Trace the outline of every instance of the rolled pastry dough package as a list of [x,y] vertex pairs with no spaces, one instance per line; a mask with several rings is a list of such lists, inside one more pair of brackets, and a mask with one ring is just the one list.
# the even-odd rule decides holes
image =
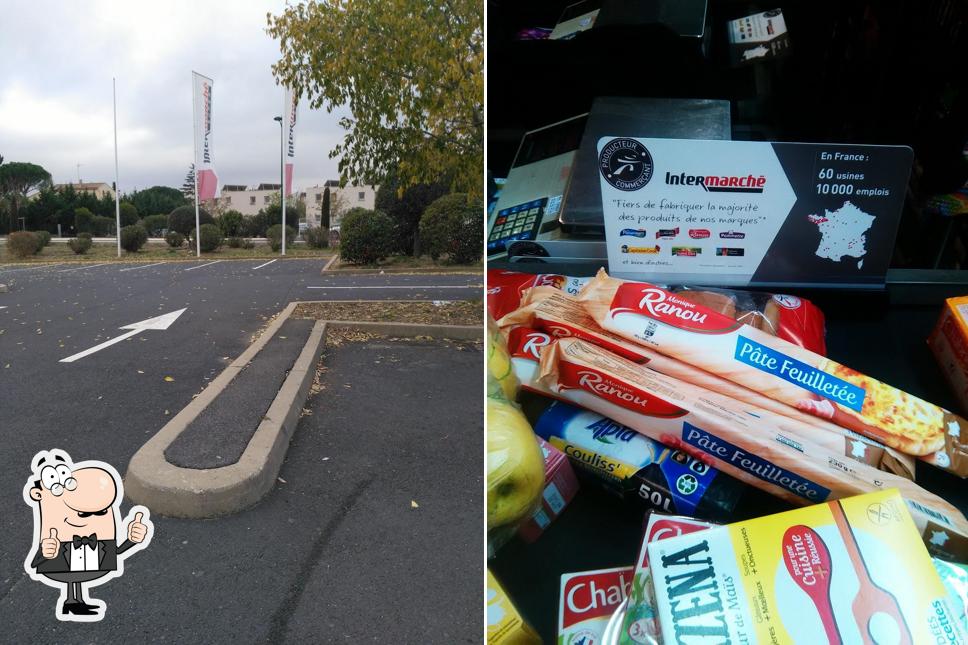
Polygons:
[[[799,504],[810,504],[893,487],[899,489],[907,501],[921,531],[929,538],[939,528],[953,537],[947,544],[964,544],[968,535],[968,522],[955,507],[911,481],[851,460],[812,441],[811,436],[790,425],[788,418],[662,374],[632,362],[578,339],[559,339],[541,351],[539,386],[547,389],[552,395],[603,415],[667,445],[698,457],[721,471],[780,498]],[[968,550],[953,557],[958,562],[968,561]]]
[[603,329],[695,367],[717,375],[790,406],[826,419],[908,454],[914,455],[963,477],[968,476],[968,447],[961,438],[962,428],[968,428],[968,422],[953,413],[812,352],[653,285],[615,279],[602,272],[582,290],[579,299],[586,311]]
[[820,355],[826,355],[825,334],[825,319],[821,310],[808,300],[790,295],[753,292],[727,289],[684,287],[673,286],[669,290],[690,301],[718,311],[744,324],[752,326],[772,335],[805,348]]
[[549,286],[575,295],[591,278],[578,278],[556,274],[531,274],[507,270],[489,269],[486,276],[487,288],[487,308],[492,317],[496,320],[500,320],[503,316],[519,307],[523,295],[528,289],[539,286]]
[[790,418],[788,425],[800,425],[800,431],[817,443],[842,456],[912,479],[914,475],[914,458],[840,426],[767,397],[757,392],[605,331],[587,314],[576,297],[554,290],[531,289],[531,301],[505,317],[501,324],[525,323],[529,327],[514,327],[509,334],[508,345],[522,387],[534,389],[528,385],[534,380],[534,361],[539,360],[540,349],[550,343],[552,338],[577,338],[588,341],[636,363],[647,364],[650,369]]

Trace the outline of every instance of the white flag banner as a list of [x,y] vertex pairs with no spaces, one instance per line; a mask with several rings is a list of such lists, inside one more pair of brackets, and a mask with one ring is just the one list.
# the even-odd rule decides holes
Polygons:
[[218,180],[213,163],[212,134],[212,96],[213,80],[193,71],[194,131],[195,159],[195,168],[198,200],[203,201],[214,198],[218,191]]
[[285,195],[292,195],[292,184],[294,164],[294,133],[297,121],[298,96],[287,86],[284,93],[284,109],[286,129],[285,164]]

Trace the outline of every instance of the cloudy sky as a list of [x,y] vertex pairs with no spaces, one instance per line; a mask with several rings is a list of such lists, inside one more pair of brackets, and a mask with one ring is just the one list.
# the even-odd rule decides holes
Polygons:
[[[118,136],[121,191],[157,185],[181,186],[193,157],[191,71],[198,71],[214,79],[213,102],[214,163],[221,183],[250,184],[279,181],[279,125],[271,119],[282,111],[282,89],[276,85],[269,66],[278,58],[278,44],[265,33],[266,12],[281,13],[285,0],[217,0],[193,1],[32,0],[5,3],[0,27],[0,154],[8,161],[29,161],[46,167],[56,183],[78,180],[78,166],[83,181],[114,181],[111,78],[117,77]],[[313,111],[304,103],[300,108],[296,140],[295,186],[300,189],[337,176],[336,163],[327,154],[343,137],[338,112]]]

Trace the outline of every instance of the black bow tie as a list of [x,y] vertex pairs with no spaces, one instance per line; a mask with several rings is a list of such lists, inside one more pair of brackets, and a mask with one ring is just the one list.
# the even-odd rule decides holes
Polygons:
[[95,549],[98,545],[97,535],[93,533],[86,537],[74,535],[73,540],[73,547],[78,548],[85,545]]

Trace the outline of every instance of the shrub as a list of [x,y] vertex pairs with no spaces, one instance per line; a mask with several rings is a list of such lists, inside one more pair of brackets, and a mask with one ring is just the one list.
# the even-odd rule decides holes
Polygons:
[[163,230],[167,228],[168,216],[163,214],[156,214],[145,217],[140,222],[150,236],[160,236]]
[[86,207],[82,207],[74,209],[74,228],[78,233],[89,232],[93,232],[94,220],[95,215]]
[[115,231],[116,222],[114,218],[103,216],[94,216],[93,227],[94,234],[101,237],[113,235]]
[[7,246],[10,253],[17,257],[22,258],[37,254],[41,247],[38,238],[35,233],[27,231],[16,231],[10,233],[7,238]]
[[248,238],[243,238],[242,241],[241,248],[246,249],[253,249],[255,246],[255,244],[252,240]]
[[[203,252],[211,252],[216,250],[222,246],[223,238],[221,231],[216,224],[208,223],[210,224],[202,224],[200,228],[200,250]],[[192,247],[196,245],[196,232],[193,228],[191,242]]]
[[373,211],[362,208],[353,208],[343,215],[341,224],[340,257],[346,261],[359,264],[372,264],[385,258],[392,253],[395,245],[393,221],[381,211]]
[[92,241],[93,243],[93,236],[91,233],[87,232],[80,232],[82,233],[78,233],[77,237],[80,238],[85,238]]
[[267,230],[271,223],[267,214],[262,209],[255,215],[246,217],[242,229],[241,234],[248,237],[266,237]]
[[[195,213],[194,206],[186,206],[175,208],[168,216],[168,229],[171,231],[176,231],[188,237],[195,227]],[[199,224],[202,225],[215,223],[214,219],[205,209],[199,209]]]
[[423,251],[436,261],[443,255],[447,255],[447,260],[452,263],[469,263],[479,261],[483,251],[483,209],[469,204],[466,194],[451,194],[438,199],[428,206],[420,220],[420,237]]
[[327,248],[329,243],[329,232],[327,228],[323,227],[309,227],[303,232],[303,237],[309,247],[318,249]]
[[243,238],[237,236],[233,236],[226,239],[226,244],[231,248],[241,248],[243,244]]
[[181,247],[184,243],[185,239],[184,235],[176,231],[169,231],[165,236],[165,240],[168,245],[173,248],[177,248]]
[[217,220],[218,225],[224,235],[230,237],[237,237],[242,233],[244,225],[244,216],[239,212],[234,210],[230,210],[223,213]]
[[119,206],[119,214],[122,227],[137,224],[140,218],[138,208],[129,202],[121,202]]
[[138,252],[148,239],[148,235],[144,227],[139,224],[126,226],[121,229],[121,247],[130,252]]
[[68,240],[68,245],[75,254],[86,254],[91,247],[93,242],[90,236],[82,235],[80,237],[74,238]]
[[[268,238],[270,246],[273,251],[279,251],[281,248],[282,239],[281,234],[282,229],[281,224],[275,224],[267,229],[266,236]],[[292,226],[286,226],[286,244],[288,248],[296,238],[297,232]]]
[[39,245],[40,249],[49,245],[52,238],[51,233],[45,230],[38,231],[33,232],[38,238]]

